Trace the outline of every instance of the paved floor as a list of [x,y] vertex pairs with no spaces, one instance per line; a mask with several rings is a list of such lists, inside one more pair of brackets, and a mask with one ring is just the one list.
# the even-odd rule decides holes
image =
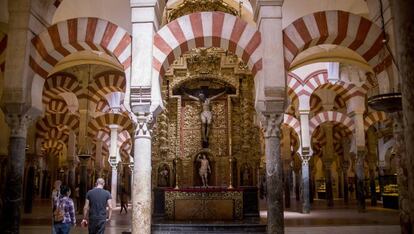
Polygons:
[[[358,213],[354,202],[347,206],[340,201],[336,200],[334,208],[327,208],[325,200],[315,200],[310,214],[303,214],[299,213],[299,205],[293,201],[291,208],[286,209],[284,214],[285,220],[286,233],[299,234],[311,233],[324,234],[332,233],[339,234],[387,234],[400,233],[400,228],[398,225],[398,210],[385,209],[379,204],[375,207],[367,206],[367,211],[363,213]],[[22,222],[21,233],[26,234],[36,234],[51,233],[50,222],[49,201],[36,200],[34,204],[33,212],[30,214],[22,214]],[[107,225],[106,234],[119,234],[130,229],[131,212],[119,214],[119,207],[114,212],[113,218]],[[77,226],[73,228],[71,233],[76,234],[87,233],[87,229]],[[261,209],[261,216],[260,223],[266,223],[266,210]],[[83,217],[78,214],[78,222]],[[261,208],[265,207],[265,204],[261,204]]]

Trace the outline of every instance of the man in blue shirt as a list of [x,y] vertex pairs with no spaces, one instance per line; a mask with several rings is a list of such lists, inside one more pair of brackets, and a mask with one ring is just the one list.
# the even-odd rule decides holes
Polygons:
[[[112,211],[112,199],[111,195],[107,190],[103,189],[105,182],[103,178],[98,178],[96,182],[96,187],[91,190],[87,192],[86,197],[85,205],[83,211],[83,216],[82,225],[88,225],[89,234],[103,234],[105,230],[105,223],[111,219]],[[106,210],[108,206],[108,215]],[[88,222],[87,217],[90,217]]]

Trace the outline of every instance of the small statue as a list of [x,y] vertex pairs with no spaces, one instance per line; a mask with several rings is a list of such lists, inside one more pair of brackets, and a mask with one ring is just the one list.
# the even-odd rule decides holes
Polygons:
[[[199,174],[202,180],[203,185],[204,187],[208,187],[208,173],[211,173],[211,170],[209,162],[204,153],[202,153],[198,155],[197,162],[198,160],[201,164],[200,168],[199,169]],[[202,159],[201,157],[202,154]]]
[[164,165],[163,170],[162,168],[160,172],[159,173],[159,186],[162,187],[168,187],[169,185],[169,173],[168,169],[166,165]]
[[249,181],[250,177],[249,167],[246,165],[245,165],[243,170],[242,177],[242,185],[245,186],[249,185]]
[[202,111],[200,115],[202,125],[202,129],[203,147],[204,147],[209,144],[208,143],[208,138],[210,130],[210,126],[212,121],[212,114],[210,108],[210,102],[215,99],[226,93],[227,89],[227,87],[224,91],[216,95],[209,98],[207,98],[203,91],[200,92],[198,97],[193,96],[185,91],[186,90],[182,89],[184,94],[188,96],[190,98],[194,100],[199,101],[202,103]]

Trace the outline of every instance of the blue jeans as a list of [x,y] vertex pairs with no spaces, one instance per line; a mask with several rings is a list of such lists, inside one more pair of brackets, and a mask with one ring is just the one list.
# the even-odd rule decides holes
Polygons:
[[69,223],[55,223],[54,225],[55,233],[58,234],[69,234],[71,228],[71,224]]
[[90,219],[88,224],[88,228],[89,234],[104,234],[105,230],[106,219],[96,220]]

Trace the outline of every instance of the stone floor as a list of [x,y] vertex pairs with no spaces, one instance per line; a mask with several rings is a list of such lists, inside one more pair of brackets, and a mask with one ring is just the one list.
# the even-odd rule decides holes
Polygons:
[[[322,234],[326,233],[345,234],[356,234],[360,233],[365,234],[387,234],[400,233],[400,229],[398,225],[398,211],[389,209],[382,208],[380,203],[375,207],[367,206],[367,211],[359,214],[356,210],[356,205],[353,201],[348,207],[340,201],[336,199],[334,208],[327,208],[325,200],[315,200],[310,214],[305,215],[298,212],[300,206],[292,198],[292,207],[287,209],[284,214],[285,220],[286,233],[298,234],[313,233]],[[31,234],[50,233],[51,226],[49,207],[50,202],[42,200],[35,200],[32,214],[23,214],[22,221],[21,233],[26,234]],[[131,211],[126,214],[119,214],[119,206],[114,212],[113,218],[107,225],[106,234],[119,234],[130,229]],[[266,215],[265,204],[261,203],[260,219],[257,223],[266,223]],[[77,226],[73,228],[71,233],[76,234],[87,233],[87,229]],[[78,222],[82,216],[78,214]],[[224,225],[227,222],[219,222]]]

